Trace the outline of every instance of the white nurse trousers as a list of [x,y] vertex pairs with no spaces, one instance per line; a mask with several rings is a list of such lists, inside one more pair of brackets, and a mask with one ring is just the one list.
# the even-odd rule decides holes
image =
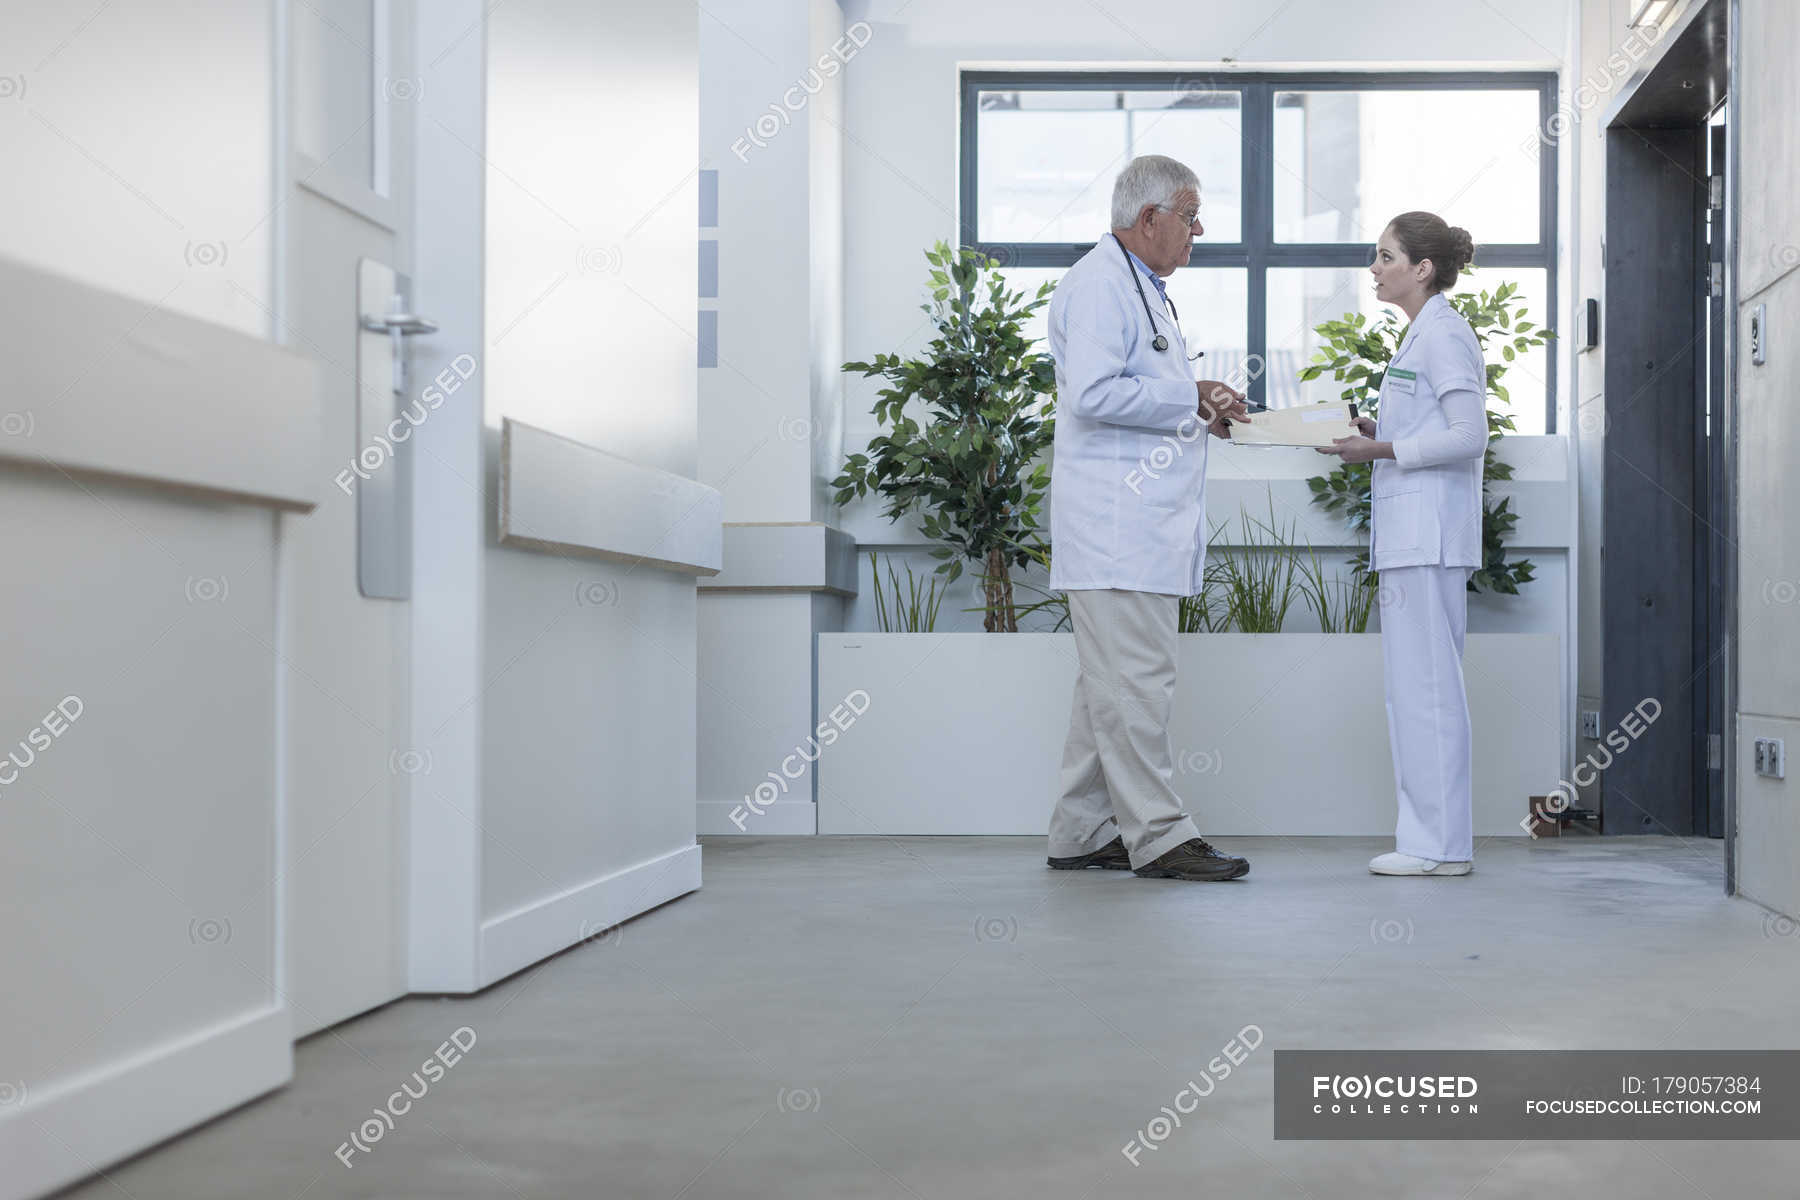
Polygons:
[[1381,569],[1379,602],[1387,716],[1398,804],[1396,851],[1444,863],[1472,860],[1471,728],[1461,663],[1466,631],[1466,585],[1471,568],[1428,565]]

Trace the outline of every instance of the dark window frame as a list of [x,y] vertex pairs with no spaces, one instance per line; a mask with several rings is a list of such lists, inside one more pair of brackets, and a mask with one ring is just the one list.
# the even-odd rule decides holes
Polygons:
[[[1478,266],[1493,269],[1530,268],[1546,270],[1546,311],[1531,318],[1555,333],[1559,306],[1557,255],[1558,158],[1555,143],[1545,137],[1557,105],[1557,75],[1553,72],[1244,72],[1201,77],[1192,72],[1116,71],[962,71],[960,75],[959,222],[961,244],[996,255],[1008,266],[1067,268],[1095,243],[998,243],[978,241],[978,94],[983,91],[1049,91],[1206,90],[1239,93],[1242,124],[1241,240],[1234,243],[1195,243],[1190,267],[1233,267],[1247,270],[1247,354],[1267,356],[1267,273],[1270,268],[1315,267],[1366,267],[1374,254],[1372,243],[1282,243],[1274,240],[1274,176],[1272,155],[1275,92],[1295,91],[1520,90],[1539,94],[1539,240],[1534,243],[1478,243]],[[1552,341],[1547,354],[1545,431],[1556,434],[1558,344]],[[1260,378],[1251,383],[1250,398],[1260,401],[1266,391]]]

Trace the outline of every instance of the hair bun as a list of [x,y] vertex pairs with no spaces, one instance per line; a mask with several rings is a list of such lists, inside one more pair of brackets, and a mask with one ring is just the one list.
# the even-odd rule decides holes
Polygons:
[[1458,272],[1473,261],[1475,248],[1473,240],[1467,230],[1461,227],[1451,226],[1448,230],[1455,258],[1455,265]]
[[1387,227],[1406,257],[1415,263],[1429,260],[1435,269],[1428,288],[1436,293],[1454,288],[1460,272],[1472,262],[1475,250],[1473,239],[1466,229],[1449,225],[1438,215],[1424,211],[1414,211],[1397,215]]

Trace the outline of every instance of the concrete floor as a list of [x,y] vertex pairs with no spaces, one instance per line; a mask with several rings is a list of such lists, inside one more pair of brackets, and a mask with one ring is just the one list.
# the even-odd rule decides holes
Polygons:
[[[1232,839],[1225,847],[1252,858],[1252,876],[1232,885],[1142,880],[1123,872],[1047,872],[1040,838],[711,839],[705,843],[705,888],[474,996],[403,1000],[301,1043],[293,1084],[63,1195],[128,1200],[278,1197],[930,1198],[1247,1197],[1660,1198],[1796,1196],[1800,1143],[1273,1142],[1271,1085],[1273,1048],[1755,1048],[1800,1046],[1800,941],[1792,924],[1722,894],[1721,843],[1663,838],[1488,841],[1468,879],[1394,881],[1366,874],[1375,839]],[[1188,1122],[1133,1168],[1120,1150],[1247,1023],[1267,1039]],[[333,1153],[454,1029],[467,1025],[477,1043],[378,1143],[343,1167]]]

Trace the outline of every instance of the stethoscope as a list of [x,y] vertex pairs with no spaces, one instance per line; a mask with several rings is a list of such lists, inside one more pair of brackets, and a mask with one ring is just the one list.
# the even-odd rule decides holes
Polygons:
[[[1119,245],[1149,323],[1154,332],[1157,326],[1139,277],[1139,272],[1128,251],[1115,236],[1115,243]],[[1170,343],[1166,336],[1157,330],[1151,341],[1152,347],[1159,352],[1168,350]],[[1164,298],[1179,332],[1179,314],[1173,300],[1165,295]],[[1203,350],[1187,356],[1187,361],[1195,361],[1204,356]]]

